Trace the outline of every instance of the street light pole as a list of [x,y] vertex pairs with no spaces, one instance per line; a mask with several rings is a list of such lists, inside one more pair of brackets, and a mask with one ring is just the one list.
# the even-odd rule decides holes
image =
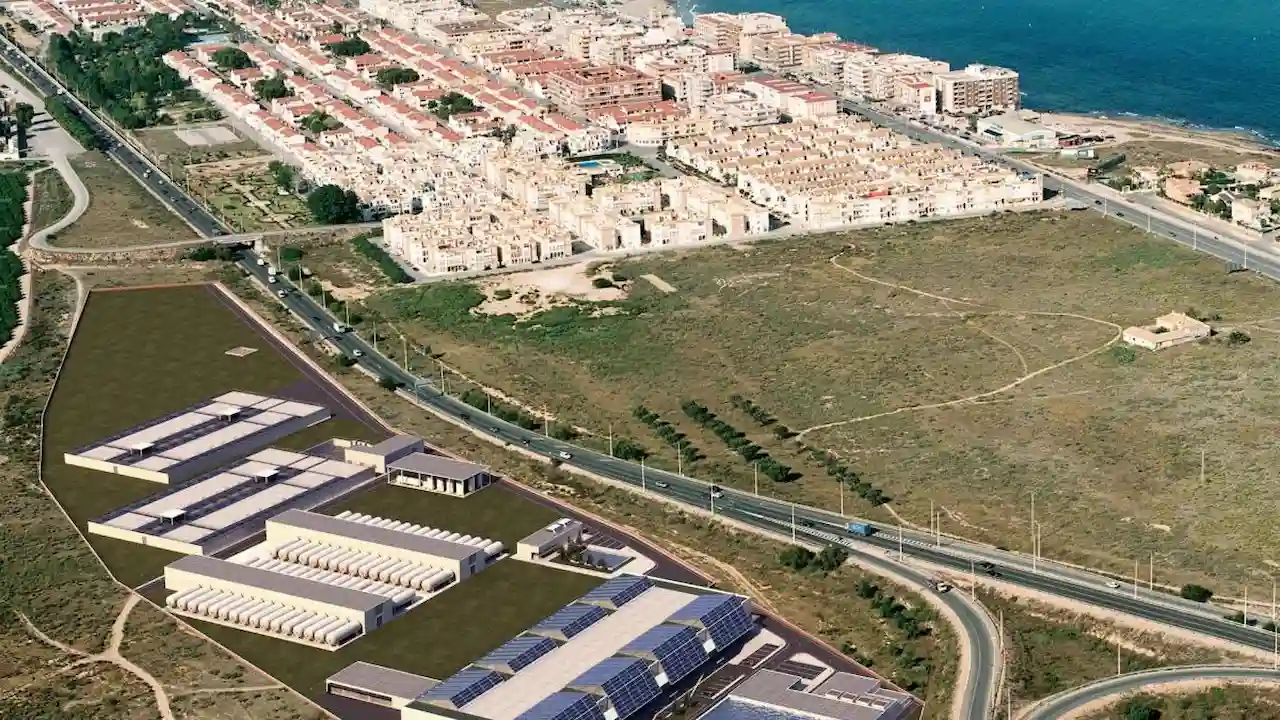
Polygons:
[[641,463],[641,484],[642,492],[646,490],[645,462],[645,459],[642,455],[640,465]]
[[612,424],[610,421],[609,426],[608,436],[609,448],[609,453],[610,457],[614,457],[614,450],[612,428]]
[[757,497],[759,496],[758,467],[758,460],[753,465],[754,493]]

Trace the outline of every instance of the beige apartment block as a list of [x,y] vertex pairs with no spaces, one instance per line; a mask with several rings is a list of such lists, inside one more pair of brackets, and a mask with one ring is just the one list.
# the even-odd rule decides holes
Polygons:
[[707,13],[695,15],[694,30],[700,44],[710,47],[739,49],[741,37],[773,33],[788,33],[789,29],[783,16],[766,13],[742,13],[738,14],[720,13]]
[[680,177],[660,180],[661,192],[666,201],[668,209],[676,215],[711,224],[710,234],[717,237],[743,237],[762,234],[770,231],[770,219],[768,211],[748,201],[729,190],[694,177]]
[[905,137],[844,116],[817,121],[716,132],[706,137],[674,142],[667,155],[737,189],[744,197],[781,217],[808,228],[823,229],[978,213],[1040,203],[1043,191],[1041,177],[1024,175],[939,146],[915,144]]
[[843,88],[847,96],[880,101],[892,98],[895,91],[895,78],[908,75],[930,77],[950,70],[949,64],[923,57],[904,54],[873,54],[863,53],[850,55],[844,65]]
[[633,69],[617,66],[604,66],[562,71],[552,74],[548,79],[547,91],[550,98],[564,112],[577,115],[583,115],[592,110],[612,105],[661,101],[661,86],[658,78],[645,75]]
[[1020,106],[1019,77],[1017,72],[1009,69],[977,64],[973,64],[960,71],[940,73],[934,78],[938,89],[938,105],[941,112],[951,115],[985,114],[1017,110]]
[[845,65],[852,59],[866,59],[878,52],[876,48],[858,43],[846,41],[833,42],[808,48],[804,53],[804,61],[801,71],[816,83],[837,86],[844,85]]
[[1190,205],[1193,199],[1203,192],[1201,183],[1197,180],[1173,176],[1163,179],[1163,191],[1168,200],[1184,205]]
[[754,45],[751,58],[763,69],[776,72],[793,72],[802,68],[810,51],[839,42],[839,37],[834,33],[824,33],[810,36],[799,34],[762,35]]
[[749,127],[774,124],[779,122],[781,114],[779,110],[756,99],[752,96],[741,92],[731,92],[714,97],[707,103],[704,112],[713,119],[717,128],[728,128],[732,130]]
[[628,142],[639,147],[660,147],[675,139],[704,135],[712,131],[716,126],[715,118],[701,112],[683,112],[659,119],[631,123],[626,127],[625,136]]
[[481,175],[490,185],[529,210],[546,210],[550,201],[556,198],[585,196],[590,180],[589,172],[575,164],[560,162],[551,162],[499,155],[495,153],[485,158],[481,165]]
[[1126,328],[1122,335],[1124,341],[1131,345],[1155,351],[1202,339],[1210,336],[1212,331],[1210,325],[1182,313],[1174,312],[1157,318],[1152,325]]
[[427,274],[442,275],[524,265],[572,255],[572,239],[567,231],[555,225],[544,216],[519,208],[482,209],[453,208],[412,215],[400,215],[383,221],[384,237],[393,252],[406,258],[414,267]]
[[553,199],[549,204],[548,213],[551,221],[571,232],[592,247],[600,250],[639,249],[642,245],[641,225],[635,220],[616,212],[607,213],[600,210],[590,198],[583,197],[571,198]]

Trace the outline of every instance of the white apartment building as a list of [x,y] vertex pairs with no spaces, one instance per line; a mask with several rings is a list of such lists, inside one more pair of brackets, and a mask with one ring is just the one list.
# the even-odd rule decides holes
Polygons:
[[782,78],[761,74],[749,76],[742,84],[743,89],[757,98],[763,103],[794,119],[814,119],[833,116],[838,113],[838,101],[836,97],[816,90],[807,85]]
[[971,64],[961,71],[938,73],[935,78],[937,88],[939,111],[949,115],[982,115],[1012,111],[1020,108],[1019,74],[1010,69],[977,64]]
[[747,199],[796,224],[811,229],[827,229],[994,211],[1032,205],[1042,200],[1042,178],[1038,175],[1025,175],[939,146],[915,144],[903,136],[852,118],[838,117],[816,122],[799,122],[783,126],[766,126],[714,133],[708,137],[677,141],[668,148],[668,156],[737,188]]
[[779,15],[764,13],[747,13],[733,14],[716,12],[696,15],[694,23],[695,35],[699,43],[708,47],[731,48],[738,53],[741,38],[770,33],[779,34],[790,32],[785,19]]
[[711,98],[703,109],[706,115],[712,118],[717,128],[728,128],[734,130],[747,127],[774,124],[779,122],[781,114],[777,108],[762,102],[747,93],[739,92],[730,92]]
[[524,265],[567,256],[572,253],[572,240],[568,232],[550,222],[545,216],[517,208],[496,207],[486,208],[441,208],[416,215],[400,215],[383,221],[384,237],[393,252],[407,259],[414,267],[427,274],[442,275]]
[[895,77],[911,75],[927,78],[950,70],[949,64],[918,56],[899,54],[854,54],[847,57],[844,67],[843,87],[846,96],[874,100],[887,100],[894,96]]

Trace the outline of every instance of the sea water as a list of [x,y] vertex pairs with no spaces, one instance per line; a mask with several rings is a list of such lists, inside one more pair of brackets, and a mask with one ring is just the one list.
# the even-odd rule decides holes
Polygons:
[[1186,0],[700,0],[680,0],[681,11],[769,12],[784,15],[795,33],[836,32],[844,39],[867,43],[885,50],[923,55],[950,62],[955,70],[973,62],[1010,67],[1020,72],[1025,106],[1039,110],[1153,117],[1202,127],[1251,130],[1273,141],[1280,140],[1280,0],[1215,0],[1209,3]]

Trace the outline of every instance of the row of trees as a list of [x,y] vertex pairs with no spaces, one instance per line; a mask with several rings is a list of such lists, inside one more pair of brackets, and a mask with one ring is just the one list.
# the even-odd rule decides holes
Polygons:
[[792,437],[796,434],[787,426],[777,422],[776,418],[759,405],[739,394],[730,395],[730,401],[733,406],[748,415],[760,425],[768,428],[780,440],[784,440]]
[[779,555],[779,563],[791,570],[797,572],[812,572],[824,575],[833,572],[844,564],[848,557],[848,552],[842,547],[835,545],[829,545],[823,548],[819,553],[815,553],[805,547],[797,545],[792,545],[783,550]]
[[357,252],[374,262],[387,277],[394,282],[404,284],[412,282],[412,278],[396,260],[382,248],[373,242],[369,234],[353,237],[352,245]]
[[890,497],[885,494],[877,487],[866,481],[855,470],[844,463],[839,458],[829,451],[808,447],[811,458],[816,462],[821,463],[830,477],[842,483],[873,506],[878,506],[890,502]]
[[69,103],[60,97],[50,97],[45,100],[45,107],[50,116],[82,146],[88,150],[101,149],[102,141],[89,124],[76,114]]
[[256,81],[253,85],[254,92],[258,100],[268,103],[273,100],[291,96],[292,92],[288,86],[282,74],[276,73],[269,77]]
[[347,224],[360,221],[364,216],[359,199],[355,192],[332,184],[316,187],[307,197],[308,208],[314,220],[323,225]]
[[161,61],[166,53],[186,47],[195,38],[187,31],[193,17],[185,13],[174,20],[162,15],[152,15],[143,26],[128,28],[120,33],[106,33],[100,40],[84,34],[53,35],[49,45],[48,56],[51,68],[74,93],[92,105],[100,108],[118,124],[129,129],[142,128],[160,123],[159,111],[166,102],[198,96],[176,72]]
[[928,635],[931,631],[932,613],[925,608],[913,609],[898,601],[893,595],[883,592],[879,586],[864,578],[857,583],[855,591],[858,596],[868,600],[879,616],[893,625],[909,639],[916,639]]
[[695,401],[689,400],[682,403],[681,408],[686,415],[703,427],[709,430],[747,462],[755,463],[758,467],[759,471],[775,482],[790,482],[798,477],[791,468],[778,462],[759,446],[746,437],[744,433],[722,420],[705,406]]
[[19,323],[18,305],[22,298],[20,279],[26,270],[22,261],[9,247],[21,238],[25,224],[24,205],[27,198],[27,176],[19,171],[0,174],[0,345],[9,340]]
[[677,451],[684,463],[692,463],[702,458],[697,449],[691,442],[670,423],[654,412],[643,406],[637,406],[633,411],[633,415],[652,430],[666,444]]
[[[544,421],[520,408],[498,400],[482,390],[471,388],[463,392],[460,398],[466,404],[489,413],[506,421],[527,430],[536,430],[543,427]],[[548,429],[549,435],[559,440],[570,441],[578,437],[577,431],[571,426],[554,422]]]

